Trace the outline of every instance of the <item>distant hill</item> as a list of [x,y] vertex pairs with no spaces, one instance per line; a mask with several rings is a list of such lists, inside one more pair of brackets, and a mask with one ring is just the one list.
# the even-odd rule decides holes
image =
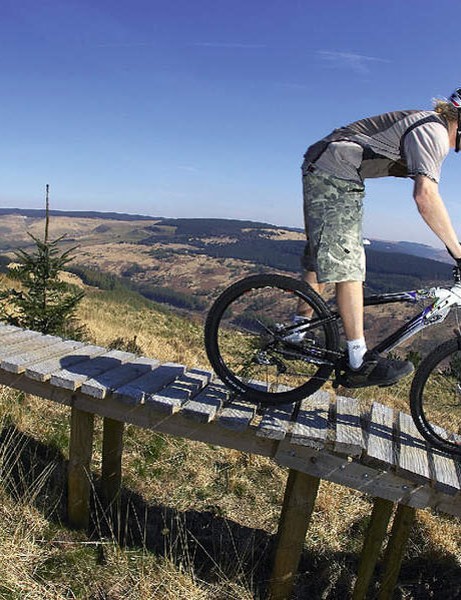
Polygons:
[[407,254],[444,262],[450,262],[450,258],[446,250],[433,247],[425,244],[403,241],[395,241],[371,240],[371,249],[381,252],[396,252],[402,254]]
[[[123,213],[111,212],[85,211],[74,211],[50,210],[50,216],[62,217],[98,219],[105,219],[123,221],[131,221],[146,220],[150,221],[160,219],[160,217],[156,217]],[[31,218],[36,218],[40,219],[45,217],[45,209],[39,209],[5,208],[0,208],[0,216],[5,215],[18,215]]]
[[[117,277],[143,290],[146,295],[164,299],[170,295],[166,290],[200,299],[199,304],[207,303],[216,292],[237,279],[251,273],[274,270],[298,276],[305,240],[302,230],[246,220],[206,218],[167,218],[109,212],[51,210],[51,236],[65,236],[62,243],[80,248],[73,263],[81,269],[91,269]],[[370,291],[391,291],[424,287],[451,280],[451,264],[436,259],[441,256],[448,260],[445,252],[421,244],[375,240],[366,246],[367,264],[367,284]],[[32,243],[28,232],[41,236],[45,211],[36,209],[2,208],[0,212],[3,218],[0,227],[0,247],[4,253],[10,252],[20,245],[24,247]]]

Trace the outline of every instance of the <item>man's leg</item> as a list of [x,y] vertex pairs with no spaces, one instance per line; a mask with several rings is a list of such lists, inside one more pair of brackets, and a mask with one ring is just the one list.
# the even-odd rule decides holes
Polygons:
[[347,344],[349,365],[355,369],[359,368],[363,362],[363,358],[367,350],[364,334],[363,291],[363,285],[361,281],[344,281],[336,283],[336,299],[339,311],[342,321]]
[[[302,279],[312,287],[315,291],[321,295],[324,292],[325,284],[318,282],[316,273],[312,271],[308,271],[304,270],[302,275]],[[308,304],[306,304],[303,300],[299,300],[297,307],[296,315],[300,317],[307,318],[311,318],[313,311]]]
[[363,312],[363,285],[361,281],[345,281],[336,283],[336,300],[343,325],[346,339],[350,341],[364,337]]

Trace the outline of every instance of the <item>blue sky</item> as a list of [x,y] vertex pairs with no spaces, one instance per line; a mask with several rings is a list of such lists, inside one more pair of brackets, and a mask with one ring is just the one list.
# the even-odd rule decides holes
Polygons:
[[[51,204],[54,209],[116,211],[158,216],[243,218],[302,228],[300,165],[306,147],[336,127],[365,116],[395,109],[430,108],[432,98],[449,95],[461,82],[461,70],[456,50],[461,12],[459,1],[389,0],[385,3],[351,0],[55,0],[1,0],[0,15],[2,100],[0,106],[2,139],[0,169],[0,206],[42,208],[45,184],[51,185]],[[382,179],[367,183],[365,234],[371,237],[439,244],[417,215],[411,195],[411,180]],[[452,153],[445,161],[440,189],[461,238],[460,158]]]

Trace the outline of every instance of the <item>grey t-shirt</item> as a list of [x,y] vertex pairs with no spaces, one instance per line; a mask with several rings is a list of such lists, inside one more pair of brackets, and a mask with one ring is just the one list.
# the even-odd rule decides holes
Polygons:
[[414,177],[419,174],[424,175],[438,183],[442,164],[449,150],[448,130],[446,121],[434,111],[398,111],[363,119],[337,130],[309,148],[305,155],[307,164],[313,164],[322,171],[342,179],[360,182],[367,178],[391,176],[406,177]]

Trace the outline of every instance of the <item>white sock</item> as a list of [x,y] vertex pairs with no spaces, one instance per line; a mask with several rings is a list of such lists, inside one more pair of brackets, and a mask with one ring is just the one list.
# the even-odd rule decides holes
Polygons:
[[348,358],[349,364],[352,369],[357,369],[361,366],[363,361],[363,357],[366,353],[367,349],[366,343],[364,338],[359,339],[347,341]]

